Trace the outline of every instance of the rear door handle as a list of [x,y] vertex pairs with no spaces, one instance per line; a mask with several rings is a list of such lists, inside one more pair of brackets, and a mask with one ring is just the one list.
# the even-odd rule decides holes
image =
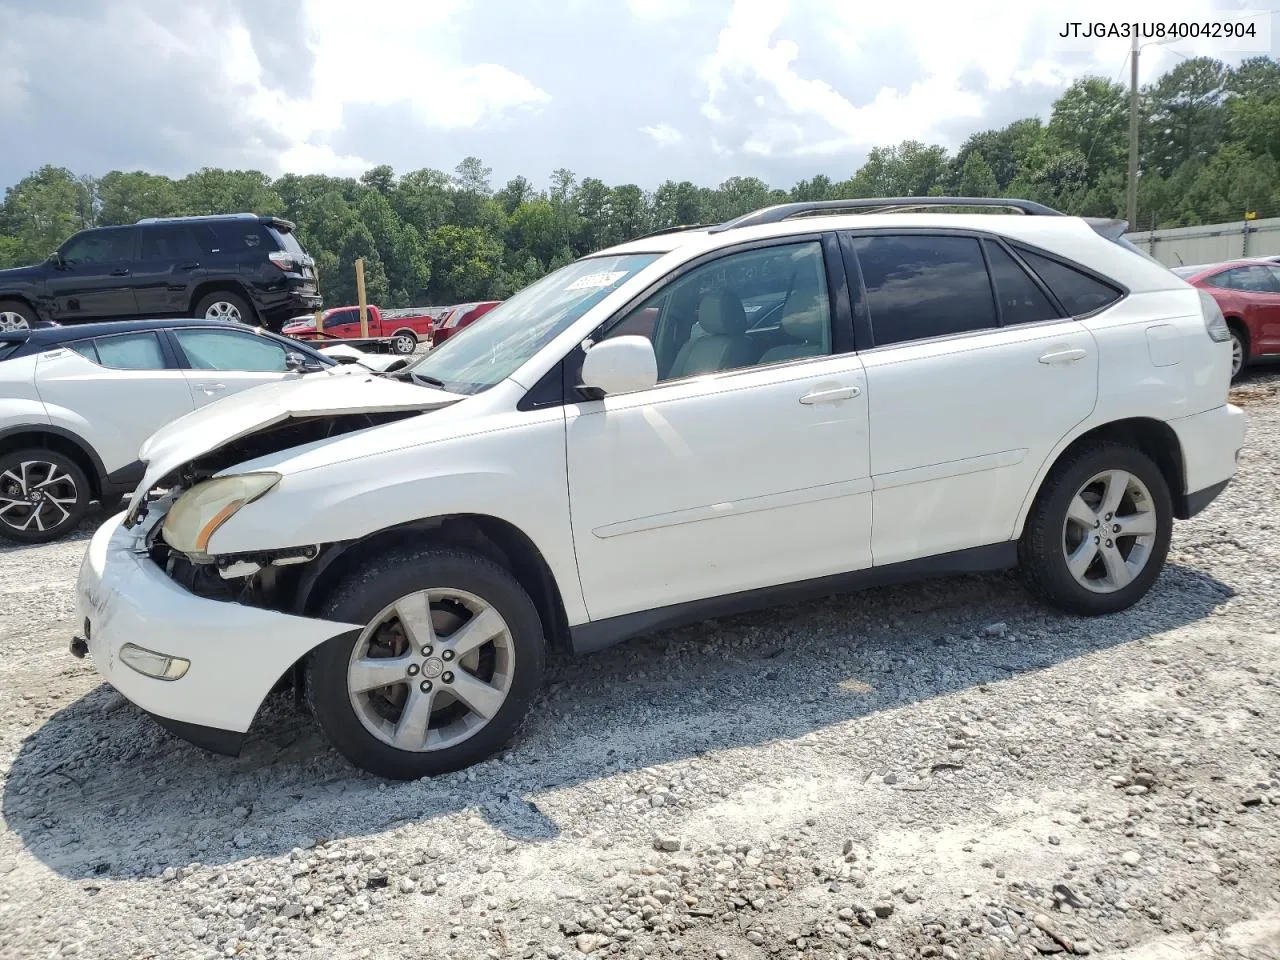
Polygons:
[[861,389],[856,386],[850,386],[813,392],[801,397],[799,403],[807,405],[834,402],[855,398],[860,395]]
[[1039,358],[1040,363],[1048,365],[1060,365],[1075,362],[1087,356],[1087,351],[1081,348],[1074,348],[1047,353]]
[[130,272],[129,268],[125,267],[117,267],[111,271],[111,276],[128,276]]
[[193,270],[199,268],[200,264],[197,262],[191,262],[187,263],[181,264],[175,269],[182,270]]

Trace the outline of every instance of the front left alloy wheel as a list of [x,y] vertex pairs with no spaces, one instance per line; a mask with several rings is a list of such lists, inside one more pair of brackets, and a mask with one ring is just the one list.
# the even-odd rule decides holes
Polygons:
[[501,749],[516,734],[542,681],[545,642],[540,618],[529,596],[509,572],[487,558],[464,550],[439,549],[389,554],[358,568],[335,590],[319,615],[329,620],[364,624],[362,629],[326,642],[307,662],[306,696],[323,731],[336,749],[357,767],[390,779],[412,779],[446,773],[477,763]]
[[20,543],[43,543],[55,540],[75,529],[84,517],[92,497],[88,480],[80,466],[62,454],[48,449],[26,449],[0,456],[0,537]]

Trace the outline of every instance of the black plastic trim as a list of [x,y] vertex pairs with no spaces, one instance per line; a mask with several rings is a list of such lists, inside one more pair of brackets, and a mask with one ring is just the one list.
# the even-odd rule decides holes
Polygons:
[[841,574],[769,587],[647,610],[570,627],[571,649],[578,655],[599,651],[641,634],[772,606],[812,599],[833,594],[939,576],[996,571],[1011,568],[1017,564],[1017,541],[1015,540]]
[[135,461],[110,473],[101,480],[104,494],[110,492],[130,492],[136,488],[143,478],[145,471],[145,464],[141,461]]
[[1175,517],[1180,520],[1188,519],[1200,513],[1221,494],[1230,483],[1230,479],[1197,491],[1180,495],[1177,500],[1175,512]]
[[563,359],[545,374],[518,402],[517,409],[521,411],[531,411],[550,407],[561,406],[565,403],[564,370],[565,360]]
[[160,716],[149,711],[143,711],[168,732],[204,750],[232,757],[239,756],[248,732],[238,732],[184,722]]

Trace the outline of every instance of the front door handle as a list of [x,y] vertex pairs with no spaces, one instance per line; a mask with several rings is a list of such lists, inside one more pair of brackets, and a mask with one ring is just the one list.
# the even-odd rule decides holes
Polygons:
[[111,271],[111,276],[128,276],[130,272],[129,268],[125,267],[117,267]]
[[212,394],[224,390],[226,385],[223,383],[200,383],[195,386],[201,390],[209,394]]
[[1075,348],[1050,352],[1040,357],[1038,362],[1048,365],[1060,365],[1075,362],[1087,356],[1087,351],[1081,348]]
[[855,398],[860,395],[861,389],[856,386],[850,386],[813,392],[801,397],[799,403],[807,405],[834,402]]
[[198,269],[200,265],[198,262],[190,262],[178,265],[176,269],[182,271]]

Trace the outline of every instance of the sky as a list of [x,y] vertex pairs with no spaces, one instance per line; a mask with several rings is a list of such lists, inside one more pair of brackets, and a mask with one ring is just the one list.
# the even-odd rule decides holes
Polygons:
[[[1052,103],[1073,79],[1090,73],[1128,82],[1126,39],[1063,41],[1064,23],[1115,19],[1202,22],[1226,11],[1273,9],[1270,0],[1074,0],[1070,5],[1039,0],[905,0],[899,3],[858,3],[848,0],[297,0],[0,0],[0,186],[8,186],[46,162],[89,174],[138,169],[178,176],[205,166],[352,176],[381,163],[401,172],[427,167],[451,171],[464,156],[476,155],[492,168],[495,187],[519,174],[544,187],[555,168],[650,189],[669,177],[712,186],[732,176],[757,176],[779,187],[822,173],[838,180],[852,175],[872,148],[914,139],[955,148],[971,133],[1035,114],[1047,118]],[[1139,60],[1143,83],[1170,69],[1181,57],[1210,54],[1229,62],[1278,49],[1258,36],[1249,52],[1206,39],[1144,47]],[[1254,18],[1280,39],[1275,13]]]

